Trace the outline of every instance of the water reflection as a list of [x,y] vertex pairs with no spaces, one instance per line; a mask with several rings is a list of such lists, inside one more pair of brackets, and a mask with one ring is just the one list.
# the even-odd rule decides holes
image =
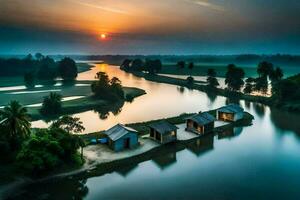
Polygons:
[[242,133],[243,127],[233,127],[231,128],[230,128],[218,133],[217,136],[217,137],[219,140],[224,139],[228,139],[238,136]]
[[289,112],[276,109],[271,109],[271,113],[270,117],[272,121],[276,127],[282,130],[287,130],[295,132],[300,138],[300,115],[295,113],[291,113]]
[[126,177],[138,167],[138,164],[130,164],[125,166],[124,166],[119,169],[116,170],[117,173],[124,177]]
[[261,117],[263,117],[265,114],[266,110],[266,106],[262,104],[258,103],[253,103],[253,107],[256,112],[257,115]]
[[197,156],[199,156],[209,151],[213,150],[214,146],[214,136],[212,135],[209,135],[199,138],[196,139],[187,144],[187,149],[188,149]]

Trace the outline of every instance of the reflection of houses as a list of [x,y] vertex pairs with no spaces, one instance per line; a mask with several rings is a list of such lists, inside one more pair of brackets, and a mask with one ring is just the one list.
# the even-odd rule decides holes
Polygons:
[[125,177],[131,173],[136,167],[137,169],[138,164],[131,164],[133,165],[128,165],[116,170],[116,172],[124,177]]
[[195,140],[194,140],[187,144],[187,148],[196,155],[198,156],[208,151],[213,149],[214,135],[212,134],[210,134],[203,137],[199,138],[198,138]]
[[177,160],[176,157],[176,152],[170,152],[165,154],[164,154],[160,156],[153,158],[152,161],[155,162],[155,163],[159,168],[163,170],[169,167],[173,164],[175,164]]
[[177,138],[177,130],[178,128],[174,125],[166,121],[161,121],[153,123],[149,125],[148,125],[150,129],[150,137],[157,141],[158,141],[163,144],[164,144],[175,141]]
[[200,113],[190,117],[186,119],[186,130],[192,132],[199,134],[204,134],[212,132],[214,128],[214,123],[215,119],[212,115],[207,112],[203,112],[205,113]]
[[225,130],[218,133],[218,139],[230,138],[240,135],[242,133],[243,127],[233,127],[235,128],[230,128]]
[[239,105],[235,104],[229,104],[229,105],[222,107],[218,109],[217,110],[217,119],[223,121],[227,121],[234,122],[239,120],[243,118],[244,114],[244,110]]
[[108,144],[111,149],[115,151],[120,151],[125,149],[132,148],[138,145],[138,132],[132,128],[126,127],[120,124],[118,124],[116,125],[105,132],[108,138],[109,139]]

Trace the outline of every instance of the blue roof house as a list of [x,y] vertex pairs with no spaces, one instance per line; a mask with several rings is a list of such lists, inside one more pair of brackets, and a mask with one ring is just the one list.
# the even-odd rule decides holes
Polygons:
[[135,147],[139,144],[138,139],[138,133],[137,131],[133,129],[120,124],[118,124],[106,131],[105,132],[106,135],[108,139],[108,146],[113,150],[117,152],[126,149],[134,148]]

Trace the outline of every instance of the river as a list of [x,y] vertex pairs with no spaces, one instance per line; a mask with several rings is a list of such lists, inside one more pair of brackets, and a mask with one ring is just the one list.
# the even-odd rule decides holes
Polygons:
[[[52,182],[35,184],[20,189],[15,194],[20,194],[19,199],[85,199],[89,200],[102,199],[285,199],[300,199],[299,181],[300,177],[300,116],[295,114],[276,110],[260,104],[234,100],[216,96],[209,96],[203,92],[188,90],[181,90],[175,86],[150,82],[121,71],[116,67],[103,64],[96,64],[92,70],[79,75],[80,80],[92,79],[97,71],[104,71],[110,76],[116,76],[121,80],[124,86],[132,86],[144,89],[148,94],[136,99],[131,103],[125,103],[120,112],[114,114],[110,113],[106,119],[99,119],[99,113],[92,111],[75,114],[76,117],[80,117],[88,132],[103,130],[119,122],[124,123],[138,122],[173,116],[183,113],[203,111],[217,108],[231,102],[238,103],[256,118],[251,126],[236,129],[229,133],[206,137],[192,142],[187,148],[179,150],[171,150],[161,153],[161,156],[139,163],[133,163],[129,166],[124,166],[115,171],[102,175],[85,178],[74,178],[58,180]],[[36,121],[34,126],[45,126],[42,121]]]

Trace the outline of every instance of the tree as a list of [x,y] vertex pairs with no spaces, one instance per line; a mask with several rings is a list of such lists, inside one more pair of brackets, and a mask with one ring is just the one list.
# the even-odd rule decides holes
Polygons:
[[129,70],[130,66],[130,63],[133,61],[129,59],[125,59],[121,65],[120,68],[122,70],[126,70],[124,71]]
[[276,69],[271,71],[270,76],[270,80],[271,78],[272,83],[276,82],[282,79],[284,75],[282,69],[278,67]]
[[83,163],[79,156],[77,151],[80,147],[79,136],[72,135],[62,129],[58,128],[53,128],[51,129],[39,129],[23,144],[21,149],[17,156],[16,164],[25,171],[34,175],[39,175],[48,172],[57,168],[65,164],[81,164]]
[[255,79],[250,77],[251,78],[247,78],[246,80],[246,84],[244,89],[244,93],[247,94],[251,94],[253,92],[254,88]]
[[118,78],[114,77],[110,80],[106,73],[102,72],[98,72],[96,76],[96,77],[98,80],[93,82],[91,85],[91,89],[94,94],[97,98],[113,101],[124,100],[124,92],[122,87],[121,82]]
[[55,73],[53,69],[50,69],[49,65],[47,63],[43,63],[39,68],[37,73],[37,77],[39,80],[50,81],[54,81],[55,77]]
[[186,79],[188,87],[191,87],[194,83],[194,78],[191,76],[187,77],[187,81]]
[[41,113],[44,115],[52,115],[59,114],[61,112],[62,106],[62,96],[60,94],[53,92],[52,91],[49,95],[49,96],[44,97],[43,104],[42,103]]
[[264,94],[266,94],[268,90],[268,80],[266,76],[262,76],[258,78],[256,78],[255,82],[255,86],[254,88],[255,90],[260,92]]
[[[51,124],[50,129],[61,129],[71,134],[75,133],[77,134],[82,133],[85,129],[82,122],[79,118],[74,118],[70,116],[64,116],[55,121]],[[79,146],[81,149],[81,159],[83,162],[83,148],[85,147],[85,143],[83,139],[82,138],[77,136],[75,139],[78,147]]]
[[177,64],[178,67],[182,69],[185,68],[185,61],[178,61]]
[[190,62],[188,66],[188,67],[191,71],[194,67],[194,63],[192,62]]
[[131,69],[134,70],[139,71],[143,71],[144,69],[144,64],[142,60],[140,59],[134,59],[131,64]]
[[59,62],[59,71],[61,78],[67,81],[72,80],[73,80],[77,77],[78,73],[78,71],[76,63],[73,59],[67,57],[63,59]]
[[244,84],[243,77],[244,79],[245,74],[243,69],[235,66],[234,64],[229,64],[227,68],[225,83],[226,84],[228,89],[234,91],[239,91]]
[[145,70],[149,72],[150,74],[154,74],[158,72],[162,69],[162,64],[161,60],[157,59],[156,60],[146,59],[145,64]]
[[70,116],[64,116],[55,121],[51,124],[50,129],[57,128],[63,129],[65,131],[69,133],[74,133],[79,134],[77,133],[82,133],[85,129],[82,125],[82,121],[79,120],[81,119],[74,117],[74,118]]
[[218,85],[219,87],[219,85],[218,81],[216,77],[216,73],[214,69],[208,69],[207,74],[208,77],[207,78],[208,86],[212,88],[216,88]]
[[36,53],[35,56],[36,59],[40,61],[41,60],[45,57],[40,53]]
[[265,61],[264,61],[260,63],[259,64],[257,68],[257,73],[258,73],[260,77],[266,77],[270,75],[272,73],[273,69],[273,64]]
[[28,114],[27,109],[20,104],[16,101],[12,101],[7,105],[9,106],[5,106],[3,110],[0,110],[0,122],[1,126],[3,126],[9,135],[8,136],[8,137],[13,138],[27,138],[30,134],[30,129],[31,125],[30,122],[30,118]]
[[25,73],[24,78],[24,82],[26,87],[29,88],[34,88],[35,86],[35,78],[33,73]]

